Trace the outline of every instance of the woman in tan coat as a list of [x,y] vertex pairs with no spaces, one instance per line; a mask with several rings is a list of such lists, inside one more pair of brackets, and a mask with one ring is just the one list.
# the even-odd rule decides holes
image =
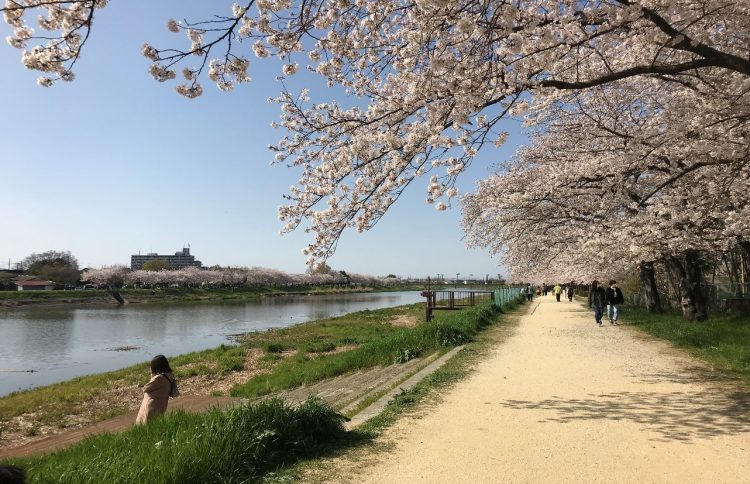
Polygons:
[[163,355],[157,355],[151,361],[150,365],[152,378],[144,387],[144,397],[139,410],[136,420],[136,424],[142,424],[147,422],[156,416],[164,414],[167,408],[168,400],[170,396],[177,396],[177,392],[175,378],[168,362],[167,358]]

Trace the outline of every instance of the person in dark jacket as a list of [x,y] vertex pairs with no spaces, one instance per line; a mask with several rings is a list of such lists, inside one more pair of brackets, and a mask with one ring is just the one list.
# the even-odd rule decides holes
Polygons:
[[591,285],[588,298],[589,307],[594,310],[596,325],[601,326],[604,309],[607,304],[607,299],[605,290],[600,286],[598,281],[594,280]]
[[616,325],[618,324],[619,306],[624,303],[624,297],[622,292],[617,285],[615,280],[609,280],[609,287],[606,291],[607,301],[607,313],[610,324]]

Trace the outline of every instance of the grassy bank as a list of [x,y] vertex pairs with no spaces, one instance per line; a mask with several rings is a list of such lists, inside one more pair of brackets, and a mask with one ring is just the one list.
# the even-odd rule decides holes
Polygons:
[[287,406],[278,400],[271,400],[257,404],[238,407],[223,411],[215,410],[200,415],[176,412],[142,426],[137,426],[122,434],[105,434],[89,438],[66,450],[43,456],[9,461],[25,470],[30,483],[83,483],[234,483],[255,481],[265,472],[314,454],[327,444],[343,436],[342,418],[325,405],[316,400],[310,400],[295,408]]
[[622,320],[656,337],[670,341],[676,346],[687,350],[692,354],[705,361],[713,367],[722,371],[729,376],[741,379],[750,384],[750,317],[738,315],[721,315],[713,316],[707,321],[702,322],[682,320],[681,314],[674,312],[659,314],[652,314],[640,308],[628,307],[622,316]]
[[[422,285],[405,285],[377,287],[332,285],[328,286],[297,285],[281,287],[263,286],[246,286],[233,289],[223,288],[168,288],[146,289],[123,289],[119,291],[123,298],[130,303],[166,302],[231,301],[252,300],[264,296],[305,295],[375,292],[386,292],[420,290]],[[116,304],[115,299],[105,290],[88,290],[21,291],[0,291],[0,307],[14,307],[48,305]]]
[[[471,341],[478,332],[494,321],[499,309],[488,304],[456,312],[439,313],[432,321],[411,328],[391,326],[388,331],[378,331],[369,338],[357,340],[337,332],[334,325],[332,332],[326,337],[319,334],[307,343],[324,349],[343,341],[360,345],[349,351],[333,354],[324,354],[311,359],[309,355],[300,351],[295,357],[279,362],[270,373],[256,376],[246,383],[235,386],[230,393],[234,396],[254,397],[340,375],[347,372],[375,366],[404,362],[445,348],[457,346]],[[276,334],[282,338],[265,340],[256,340],[254,344],[261,344],[268,350],[281,351],[286,348],[282,331]],[[416,306],[422,310],[422,304]],[[362,314],[366,319],[368,314]]]
[[[424,309],[423,303],[371,311],[366,310],[337,317],[318,320],[279,330],[247,334],[239,345],[222,345],[217,348],[175,356],[168,355],[177,377],[185,383],[198,379],[206,380],[208,385],[222,378],[230,379],[241,372],[256,371],[273,372],[274,368],[290,359],[301,362],[311,360],[327,354],[346,351],[396,332],[400,329],[399,324],[418,324],[423,317]],[[116,371],[81,377],[44,387],[16,393],[0,398],[0,446],[11,432],[24,432],[29,436],[38,434],[43,426],[60,429],[82,422],[94,422],[120,414],[137,405],[141,397],[139,386],[147,382],[149,376],[147,362]],[[12,419],[24,416],[24,428]]]

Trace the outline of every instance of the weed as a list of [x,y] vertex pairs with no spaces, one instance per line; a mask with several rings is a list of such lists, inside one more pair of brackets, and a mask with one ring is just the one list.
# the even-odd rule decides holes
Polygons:
[[283,345],[278,343],[269,343],[264,346],[264,348],[265,352],[270,353],[280,353],[284,352],[287,348]]
[[402,406],[407,405],[412,405],[418,401],[417,396],[408,390],[401,388],[401,392],[395,396],[392,400],[392,405],[398,405]]
[[36,423],[34,423],[26,429],[25,434],[27,437],[31,437],[39,435],[40,431],[39,428]]
[[394,359],[394,363],[399,364],[405,363],[416,358],[418,358],[422,350],[418,348],[405,348],[397,350],[396,355]]
[[329,342],[323,342],[321,343],[314,343],[303,346],[303,351],[310,353],[327,353],[336,350],[336,344]]

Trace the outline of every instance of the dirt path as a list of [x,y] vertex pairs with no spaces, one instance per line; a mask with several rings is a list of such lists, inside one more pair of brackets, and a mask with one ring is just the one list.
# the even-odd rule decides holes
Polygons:
[[377,458],[377,462],[343,479],[348,482],[608,482],[711,482],[750,482],[750,392],[724,382],[709,369],[666,344],[646,338],[623,326],[594,327],[593,316],[577,303],[555,302],[554,296],[538,298],[527,315],[522,317],[517,331],[485,359],[470,377],[453,388],[441,403],[418,418],[402,419],[385,437],[395,443],[394,450]]

